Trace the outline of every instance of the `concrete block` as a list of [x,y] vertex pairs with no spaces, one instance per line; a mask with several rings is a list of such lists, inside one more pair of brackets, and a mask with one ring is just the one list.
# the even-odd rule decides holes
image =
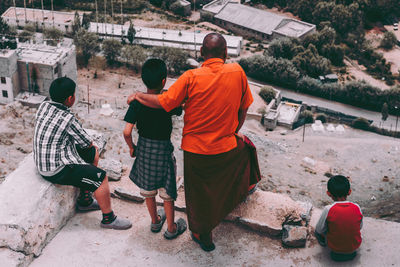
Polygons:
[[282,225],[289,222],[293,224],[301,223],[301,219],[302,207],[288,196],[280,194],[258,190],[257,190],[252,194],[225,218],[225,220],[236,222],[238,222],[253,229],[267,234],[271,236],[279,236],[282,232]]
[[39,256],[43,248],[57,233],[66,223],[75,211],[75,202],[78,192],[76,188],[65,186],[56,186],[43,179],[37,172],[33,159],[33,155],[31,153],[22,161],[17,169],[9,175],[5,181],[0,186],[0,247],[6,247],[14,251],[22,252],[26,255],[30,255]]
[[122,163],[114,159],[108,159],[106,160],[101,160],[99,163],[99,168],[105,170],[110,181],[118,181],[121,179],[122,175]]
[[24,267],[29,265],[33,258],[33,255],[27,256],[26,256],[22,253],[13,251],[9,249],[5,248],[0,248],[0,260],[1,266],[8,267]]
[[287,246],[292,247],[305,247],[306,242],[308,233],[307,228],[308,227],[300,226],[285,225],[283,226],[282,239],[282,243]]

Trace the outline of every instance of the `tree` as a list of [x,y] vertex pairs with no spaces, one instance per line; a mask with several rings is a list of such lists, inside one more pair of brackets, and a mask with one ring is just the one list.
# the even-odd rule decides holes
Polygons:
[[0,17],[0,34],[9,34],[10,30],[10,28],[8,24],[4,21],[2,17]]
[[151,51],[151,56],[154,57],[164,60],[167,66],[169,71],[173,71],[175,74],[179,74],[182,71],[187,69],[188,67],[187,60],[189,56],[189,54],[185,51],[181,49],[168,47],[154,47]]
[[87,30],[89,29],[90,25],[90,15],[86,13],[84,13],[82,19],[82,27]]
[[275,90],[271,87],[267,86],[265,86],[261,88],[259,94],[263,99],[266,103],[270,103],[270,101],[274,99],[276,95],[276,94]]
[[74,35],[75,35],[77,31],[81,28],[81,23],[80,16],[77,11],[75,11],[74,20],[72,27],[73,36]]
[[27,24],[24,28],[22,32],[18,33],[18,37],[20,42],[26,42],[32,40],[34,41],[35,39],[35,26],[30,24]]
[[89,67],[95,69],[94,78],[96,79],[98,76],[98,72],[99,70],[103,70],[104,71],[107,65],[106,59],[104,57],[100,56],[94,56],[90,58],[89,63]]
[[94,33],[89,32],[82,28],[77,31],[74,37],[74,43],[77,48],[77,49],[82,55],[84,59],[84,65],[87,65],[91,57],[95,55],[96,53],[100,52],[100,46],[99,44],[97,35]]
[[139,46],[137,46],[125,45],[122,49],[121,57],[125,59],[126,63],[133,67],[133,68],[138,74],[141,65],[143,64],[146,59],[147,56],[146,51],[143,47]]
[[102,48],[103,52],[108,64],[110,65],[115,64],[118,58],[121,54],[122,45],[119,40],[113,39],[107,39],[103,41]]
[[132,22],[130,22],[130,24],[127,35],[127,38],[130,44],[132,45],[135,38],[136,32],[136,31]]
[[386,102],[385,102],[382,107],[381,114],[382,112],[382,121],[386,121],[388,117],[389,113],[388,115],[388,106]]
[[169,9],[175,14],[176,14],[183,17],[184,15],[185,17],[185,12],[184,8],[181,4],[180,1],[175,1],[175,2],[171,4]]
[[54,46],[58,45],[56,44],[62,41],[64,37],[64,35],[62,31],[58,29],[53,27],[54,28],[45,28],[43,31],[43,36],[45,40],[46,38],[47,44]]
[[385,32],[384,35],[383,39],[381,41],[380,46],[385,49],[389,50],[393,48],[397,43],[397,39],[396,35],[392,32],[388,31],[389,32]]

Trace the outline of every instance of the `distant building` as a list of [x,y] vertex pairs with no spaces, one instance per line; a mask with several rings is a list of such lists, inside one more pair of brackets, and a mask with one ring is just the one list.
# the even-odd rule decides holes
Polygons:
[[45,96],[49,96],[49,88],[52,81],[56,78],[66,76],[75,81],[77,80],[77,76],[76,55],[74,46],[64,47],[57,47],[38,44],[19,43],[18,48],[14,50],[8,49],[4,50],[0,50],[0,103],[8,103],[13,101],[19,93],[28,92]]
[[[179,48],[192,51],[199,51],[206,33],[195,33],[191,31],[170,30],[164,29],[141,27],[135,27],[136,32],[135,37],[135,43],[138,44],[151,47],[156,46],[163,46]],[[122,36],[127,36],[129,25],[122,25],[98,23],[91,22],[90,24],[89,31],[96,33],[102,38],[118,37],[120,40]],[[233,56],[239,56],[241,51],[243,38],[238,36],[223,35],[227,42],[228,55]]]
[[[55,27],[65,33],[72,33],[72,26],[74,22],[75,14],[72,12],[65,12],[45,10],[28,8],[10,7],[2,14],[2,18],[10,25],[19,27],[23,27],[27,24],[36,25],[39,29]],[[82,17],[79,18],[82,20]]]
[[210,20],[215,24],[221,27],[243,36],[257,39],[261,41],[270,40],[281,37],[289,37],[302,38],[310,33],[315,32],[316,26],[311,24],[263,10],[255,8],[235,2],[227,0],[216,0],[206,5],[205,5],[201,11],[202,19]]
[[186,16],[190,16],[191,14],[191,3],[189,1],[183,0],[179,0],[179,4],[182,6],[183,10],[183,15]]

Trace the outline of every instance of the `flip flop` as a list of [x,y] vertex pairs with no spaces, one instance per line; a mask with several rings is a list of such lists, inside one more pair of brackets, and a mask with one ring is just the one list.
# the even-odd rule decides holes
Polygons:
[[215,245],[216,244],[212,243],[209,245],[204,244],[201,240],[197,239],[193,234],[192,232],[191,234],[192,240],[199,244],[202,249],[207,252],[210,252],[214,250],[215,249]]
[[150,228],[153,233],[157,233],[160,232],[166,219],[166,215],[164,209],[162,208],[157,211],[157,214],[160,218],[160,222],[155,224],[151,223],[151,228]]
[[165,238],[169,240],[174,239],[183,233],[187,228],[187,226],[185,221],[182,217],[175,222],[176,226],[176,230],[175,233],[172,233],[168,231],[168,229],[165,231],[164,236]]

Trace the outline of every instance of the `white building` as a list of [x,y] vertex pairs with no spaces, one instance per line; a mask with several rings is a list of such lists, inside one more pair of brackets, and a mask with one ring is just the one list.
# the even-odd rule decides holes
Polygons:
[[[2,18],[10,25],[19,27],[23,27],[27,24],[36,25],[39,29],[46,28],[50,28],[54,27],[66,33],[72,32],[72,24],[73,26],[75,16],[73,12],[65,12],[45,10],[39,9],[24,8],[16,7],[18,8],[10,7],[2,14]],[[80,21],[82,18],[80,15]]]
[[[138,44],[151,47],[156,46],[165,46],[178,48],[193,51],[199,51],[206,33],[202,33],[190,31],[173,30],[142,27],[134,27],[136,31],[135,38],[135,43]],[[126,37],[129,29],[129,25],[122,25],[99,23],[90,22],[89,32],[98,33],[100,37],[116,37],[121,38],[122,35]],[[227,42],[228,55],[233,56],[239,56],[242,46],[243,38],[239,36],[223,35]]]
[[20,93],[27,92],[49,97],[49,87],[54,79],[66,76],[77,82],[77,72],[75,46],[61,47],[48,46],[43,44],[37,44],[19,43],[18,48],[14,50],[8,49],[4,50],[0,50],[0,103],[5,104],[14,101]]

